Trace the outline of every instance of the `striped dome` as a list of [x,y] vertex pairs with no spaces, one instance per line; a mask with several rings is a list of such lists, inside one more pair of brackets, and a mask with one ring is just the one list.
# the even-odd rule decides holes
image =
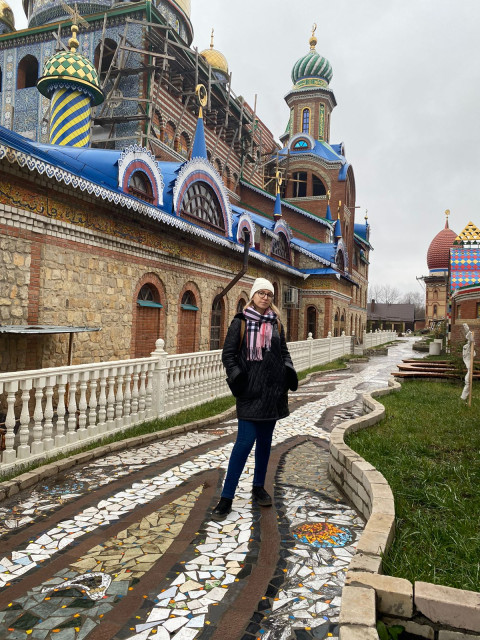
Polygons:
[[52,93],[58,88],[63,87],[69,87],[80,91],[90,96],[93,105],[97,105],[104,101],[104,97],[99,85],[98,76],[94,65],[86,58],[75,51],[69,51],[61,51],[52,56],[45,64],[43,75],[37,83],[38,90],[46,97],[51,97]]
[[434,238],[430,244],[427,254],[427,263],[429,270],[448,270],[450,259],[450,250],[453,245],[457,235],[454,231],[449,228],[448,219],[447,219],[444,227]]
[[296,62],[292,70],[291,78],[296,88],[306,88],[310,86],[322,86],[327,87],[332,78],[333,74],[332,68],[329,61],[318,53],[315,48],[317,40],[313,35],[310,39],[310,51]]

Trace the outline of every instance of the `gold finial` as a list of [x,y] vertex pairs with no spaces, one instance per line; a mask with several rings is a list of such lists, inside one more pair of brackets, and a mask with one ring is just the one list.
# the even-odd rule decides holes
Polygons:
[[213,49],[214,47],[214,28],[212,28],[211,33],[211,39],[210,48]]
[[448,208],[446,211],[445,209],[445,214],[447,217],[447,219],[450,214],[450,210]]
[[365,214],[365,220],[368,221],[368,209],[366,209]]
[[62,0],[61,0],[62,8],[71,16],[72,24],[71,28],[72,36],[68,44],[71,52],[75,52],[78,48],[79,42],[76,36],[79,30],[78,24],[81,24],[88,27],[88,22],[82,18],[79,12],[77,6],[76,2],[73,9],[70,7]]
[[197,84],[195,91],[199,104],[199,118],[203,118],[203,107],[207,106],[208,99],[207,94],[207,90],[203,84]]
[[314,50],[317,43],[317,39],[315,35],[316,29],[317,29],[317,25],[315,22],[312,27],[312,34],[309,41],[311,50]]
[[329,205],[330,202],[331,192],[330,190],[327,190],[327,204]]
[[283,183],[283,178],[281,172],[277,169],[275,176],[276,178],[276,194],[277,196],[280,192],[280,188]]

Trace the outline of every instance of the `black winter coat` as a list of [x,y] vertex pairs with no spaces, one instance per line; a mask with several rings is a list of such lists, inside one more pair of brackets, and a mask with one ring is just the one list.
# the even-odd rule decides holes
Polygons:
[[298,379],[287,347],[283,325],[279,334],[277,322],[273,326],[271,346],[270,351],[263,349],[263,359],[259,361],[248,361],[246,345],[247,341],[246,329],[240,346],[241,323],[246,321],[243,313],[239,313],[233,319],[228,330],[223,347],[222,360],[228,376],[227,381],[233,394],[237,399],[237,418],[256,422],[276,420],[289,416],[288,401],[288,389],[295,390],[298,386]]

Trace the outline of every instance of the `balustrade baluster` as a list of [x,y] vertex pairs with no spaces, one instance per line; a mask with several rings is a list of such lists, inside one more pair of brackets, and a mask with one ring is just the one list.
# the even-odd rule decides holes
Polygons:
[[67,374],[62,374],[58,376],[58,400],[56,414],[57,414],[55,442],[55,446],[56,448],[65,446],[66,442],[66,438],[65,431],[66,433],[65,412],[65,395],[67,380]]
[[146,410],[145,412],[146,404],[146,369],[147,365],[143,364],[141,366],[141,371],[139,380],[140,384],[139,391],[139,421],[142,422],[145,420]]
[[97,423],[97,408],[98,404],[97,397],[97,381],[99,377],[99,370],[91,371],[89,383],[89,395],[88,406],[89,410],[88,417],[88,426],[87,431],[89,437],[93,436],[99,433],[99,429]]
[[184,369],[184,375],[183,396],[184,402],[183,407],[190,406],[192,402],[192,368],[194,360],[194,357],[189,357],[186,361]]
[[152,418],[153,410],[152,406],[153,398],[153,378],[155,367],[155,363],[151,363],[146,365],[147,369],[147,382],[145,404],[145,409],[146,419]]
[[20,417],[20,426],[18,434],[19,438],[19,445],[17,448],[17,458],[22,459],[28,458],[30,454],[29,437],[29,432],[30,414],[29,409],[30,391],[32,388],[32,379],[27,380],[22,380],[20,383],[20,388],[22,391],[21,401],[22,399],[22,407]]
[[16,453],[14,447],[15,436],[14,431],[16,421],[15,416],[15,397],[18,386],[18,381],[11,381],[6,383],[7,399],[7,412],[5,422],[6,433],[5,438],[5,449],[2,454],[2,462],[6,464],[14,462],[16,458]]
[[77,413],[76,393],[78,378],[78,373],[73,373],[69,374],[68,379],[69,379],[68,386],[68,417],[67,424],[68,428],[67,435],[67,444],[73,443],[78,441],[78,437],[76,432],[77,422],[77,418],[76,411]]
[[80,396],[78,406],[79,415],[78,418],[78,428],[77,433],[79,441],[86,438],[88,434],[86,426],[87,420],[87,408],[88,408],[86,395],[88,383],[89,376],[89,372],[82,371],[80,375],[80,382],[79,386],[80,392]]
[[117,387],[115,403],[115,428],[119,429],[124,425],[123,416],[123,401],[124,397],[123,390],[123,386],[125,374],[125,367],[120,367],[118,371],[117,382]]
[[175,358],[174,375],[174,393],[173,408],[176,412],[181,406],[180,391],[180,386],[179,382],[180,378],[180,365],[179,358]]
[[185,371],[187,362],[187,358],[183,357],[179,362],[179,368],[178,389],[179,403],[178,407],[183,408],[188,404],[188,400],[185,393]]
[[106,404],[107,400],[106,395],[106,390],[108,373],[108,369],[102,369],[100,372],[100,377],[99,381],[100,391],[98,401],[99,405],[98,412],[98,429],[99,433],[105,433],[107,428],[106,425]]
[[53,436],[53,418],[54,414],[53,403],[54,388],[56,381],[56,375],[46,377],[45,395],[46,399],[44,414],[45,420],[43,430],[43,443],[45,452],[53,449],[55,444]]
[[132,401],[131,406],[132,424],[138,424],[139,420],[138,418],[139,396],[139,377],[140,365],[134,365],[133,373],[132,378],[133,381],[132,386]]
[[166,361],[168,366],[167,373],[167,398],[166,403],[165,412],[168,416],[172,412],[174,404],[174,360],[170,359]]
[[133,367],[134,366],[130,365],[126,367],[125,383],[124,402],[124,422],[125,426],[130,426],[132,421],[131,413],[132,409],[131,405],[132,393],[131,389],[132,379]]
[[114,416],[115,412],[114,408],[115,400],[115,394],[114,390],[115,384],[115,377],[116,369],[114,368],[109,369],[108,386],[107,405],[106,414],[107,419],[106,421],[107,431],[112,431],[115,426]]
[[34,379],[35,397],[33,436],[33,441],[31,445],[31,451],[32,455],[44,452],[44,444],[42,439],[43,435],[42,420],[43,422],[43,409],[42,405],[43,399],[43,389],[46,381],[45,377],[42,376]]

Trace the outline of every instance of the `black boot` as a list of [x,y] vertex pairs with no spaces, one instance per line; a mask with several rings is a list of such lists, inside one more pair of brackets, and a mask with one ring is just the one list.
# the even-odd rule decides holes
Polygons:
[[213,520],[220,521],[226,518],[226,517],[231,511],[232,503],[232,499],[226,498],[222,496],[219,502],[213,511],[211,516]]
[[261,506],[272,506],[272,499],[263,486],[252,486],[252,495],[257,504]]

